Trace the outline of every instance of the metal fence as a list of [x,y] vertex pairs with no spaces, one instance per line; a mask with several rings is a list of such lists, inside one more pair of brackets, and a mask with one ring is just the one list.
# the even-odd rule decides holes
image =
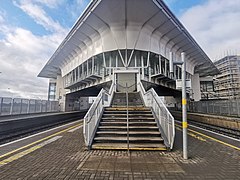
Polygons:
[[26,99],[16,98],[0,97],[0,115],[12,115],[23,114],[38,113],[51,112],[55,112],[59,111],[59,105],[58,101],[52,101],[33,99]]
[[231,116],[233,116],[240,117],[240,99],[234,99],[232,100],[217,100],[207,101],[189,102],[188,105],[188,111],[191,112],[202,113],[218,115]]

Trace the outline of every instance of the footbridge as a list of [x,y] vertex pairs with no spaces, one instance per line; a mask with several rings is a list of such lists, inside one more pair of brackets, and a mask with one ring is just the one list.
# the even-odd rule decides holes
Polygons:
[[[56,90],[56,97],[60,103],[61,111],[69,111],[80,105],[85,97],[95,100],[85,118],[84,132],[86,145],[93,148],[111,147],[126,148],[172,148],[174,140],[174,120],[162,101],[169,96],[175,104],[181,103],[181,92],[176,84],[181,78],[184,73],[189,83],[188,97],[197,101],[201,99],[200,82],[200,76],[210,76],[220,73],[209,58],[181,23],[169,9],[163,1],[157,0],[120,0],[92,0],[84,11],[61,44],[40,72],[39,77],[51,78],[51,82],[55,82]],[[182,51],[186,56],[186,71],[183,72],[180,64]]]

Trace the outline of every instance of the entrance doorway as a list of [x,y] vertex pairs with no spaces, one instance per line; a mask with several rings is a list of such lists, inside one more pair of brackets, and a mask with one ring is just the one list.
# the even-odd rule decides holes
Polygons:
[[[127,88],[128,90],[128,92],[135,92],[137,89],[137,74],[135,73],[116,73],[116,78],[117,92],[126,92]],[[128,88],[125,87],[127,86]]]

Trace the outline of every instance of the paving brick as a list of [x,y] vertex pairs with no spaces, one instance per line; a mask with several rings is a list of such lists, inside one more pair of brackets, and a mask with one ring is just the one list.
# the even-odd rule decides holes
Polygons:
[[182,133],[176,130],[176,138],[174,148],[172,152],[142,151],[134,151],[129,153],[125,151],[104,151],[96,150],[88,151],[83,143],[83,138],[82,129],[79,130],[72,133],[63,133],[62,138],[10,163],[0,167],[0,180],[17,179],[66,179],[104,179],[124,180],[139,179],[149,180],[168,179],[215,179],[236,179],[240,177],[240,152],[236,150],[217,143],[210,140],[202,141],[193,137],[189,137],[188,147],[190,160],[184,160],[182,157]]

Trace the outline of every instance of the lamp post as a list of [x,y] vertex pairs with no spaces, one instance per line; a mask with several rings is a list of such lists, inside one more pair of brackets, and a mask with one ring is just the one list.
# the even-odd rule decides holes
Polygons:
[[185,53],[183,53],[185,52],[181,53],[181,59],[183,63],[182,68],[182,120],[183,136],[183,157],[184,159],[188,159],[187,146],[187,125],[188,127],[187,120],[187,108],[186,91],[186,68]]
[[170,69],[170,73],[173,74],[173,65],[181,65],[182,67],[182,119],[183,137],[183,157],[184,159],[188,159],[187,146],[187,125],[188,127],[187,120],[187,108],[186,91],[186,65],[185,56],[185,52],[182,52],[181,55],[181,61],[173,61],[173,54],[174,53],[170,52],[170,63],[169,61]]
[[12,115],[14,102],[13,93],[12,93],[10,88],[6,88],[10,91],[8,92],[11,93],[11,103],[10,110],[9,114]]

